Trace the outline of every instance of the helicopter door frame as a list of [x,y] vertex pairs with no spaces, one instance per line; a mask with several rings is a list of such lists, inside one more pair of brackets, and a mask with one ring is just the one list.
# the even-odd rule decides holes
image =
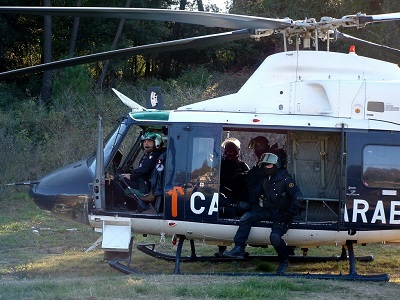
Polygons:
[[340,184],[344,182],[346,174],[341,170],[345,170],[344,166],[345,162],[344,149],[345,145],[344,136],[340,131],[322,130],[289,130],[287,136],[286,150],[287,154],[287,169],[294,179],[302,192],[306,203],[305,212],[294,219],[294,223],[298,226],[303,227],[318,226],[331,227],[332,231],[340,229],[340,221],[342,217],[341,203],[343,202],[343,189]]
[[104,163],[104,151],[103,144],[104,146],[103,135],[103,126],[102,119],[99,115],[98,120],[98,137],[97,144],[96,159],[95,172],[95,176],[93,184],[93,195],[95,207],[98,210],[102,210],[106,208],[105,199],[105,186]]
[[168,143],[169,145],[167,154],[165,186],[165,218],[177,219],[189,221],[208,222],[217,222],[218,208],[219,174],[221,155],[222,124],[175,123],[169,126]]

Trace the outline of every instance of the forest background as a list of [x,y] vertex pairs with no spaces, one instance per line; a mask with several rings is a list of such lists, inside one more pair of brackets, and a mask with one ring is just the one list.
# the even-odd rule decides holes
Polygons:
[[[275,35],[258,40],[245,40],[212,47],[138,56],[65,68],[48,72],[0,81],[0,184],[38,179],[46,173],[64,165],[83,158],[95,150],[98,114],[103,117],[106,133],[128,109],[111,93],[111,88],[115,88],[144,106],[148,86],[161,86],[166,109],[174,109],[183,105],[235,92],[268,55],[282,51],[283,42],[280,36]],[[104,51],[177,39],[216,33],[224,31],[220,29],[166,22],[96,18],[46,17],[15,15],[0,15],[0,72],[11,70],[56,60]],[[380,14],[400,11],[400,2],[396,0],[274,0],[241,0],[225,1],[224,7],[219,7],[210,1],[112,0],[45,0],[41,1],[13,0],[2,0],[1,6],[97,6],[165,8],[199,10],[278,18],[288,17],[294,20],[313,17],[318,20],[325,15],[336,18],[359,12],[370,14]],[[342,31],[356,37],[400,49],[400,22],[389,22],[382,24],[374,24],[362,29],[348,28]],[[356,49],[358,54],[398,63],[400,58],[361,47]],[[335,42],[331,47],[332,51],[348,52],[349,45]]]

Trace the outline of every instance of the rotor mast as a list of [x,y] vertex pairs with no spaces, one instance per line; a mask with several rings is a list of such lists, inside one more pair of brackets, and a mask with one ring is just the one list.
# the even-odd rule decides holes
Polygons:
[[287,20],[288,26],[284,28],[266,29],[255,29],[255,33],[252,37],[257,39],[274,34],[282,34],[284,39],[284,52],[288,51],[287,44],[291,45],[295,40],[296,51],[301,50],[299,46],[303,45],[303,50],[310,50],[312,45],[316,51],[319,51],[319,41],[328,43],[326,51],[330,52],[330,41],[336,40],[340,34],[337,28],[344,27],[351,27],[362,28],[371,23],[378,22],[384,22],[396,20],[400,20],[400,13],[376,15],[369,16],[361,13],[356,13],[358,14],[345,16],[340,19],[329,17],[322,17],[319,22],[312,18],[306,18],[303,20],[293,20],[286,18],[282,20]]

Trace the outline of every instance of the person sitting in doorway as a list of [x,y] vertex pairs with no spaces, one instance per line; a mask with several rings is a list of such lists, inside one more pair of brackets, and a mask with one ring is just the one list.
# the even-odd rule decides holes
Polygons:
[[[285,273],[289,264],[289,250],[285,242],[282,237],[288,230],[294,216],[298,215],[304,207],[303,198],[302,194],[296,183],[287,170],[281,167],[281,163],[277,155],[270,153],[266,153],[262,156],[259,164],[264,173],[261,178],[251,178],[255,181],[249,189],[249,201],[252,205],[251,210],[243,215],[240,220],[239,227],[234,237],[235,246],[229,251],[224,252],[223,256],[239,258],[243,258],[245,254],[245,248],[252,226],[259,221],[266,220],[272,221],[270,238],[270,242],[277,253],[280,264],[276,272],[279,274]],[[258,205],[261,194],[263,197],[263,206]]]

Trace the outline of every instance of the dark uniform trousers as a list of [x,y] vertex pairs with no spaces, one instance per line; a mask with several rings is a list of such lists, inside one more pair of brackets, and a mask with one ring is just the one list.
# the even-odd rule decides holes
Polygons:
[[287,232],[292,219],[292,218],[288,213],[282,212],[275,210],[267,210],[262,207],[255,207],[251,211],[247,212],[241,217],[239,229],[238,229],[234,238],[235,245],[240,246],[244,248],[246,244],[247,239],[251,230],[252,226],[259,221],[268,220],[273,222],[271,230],[270,239],[271,244],[274,248],[278,255],[279,260],[283,261],[289,258],[288,249],[285,242],[281,237]]

